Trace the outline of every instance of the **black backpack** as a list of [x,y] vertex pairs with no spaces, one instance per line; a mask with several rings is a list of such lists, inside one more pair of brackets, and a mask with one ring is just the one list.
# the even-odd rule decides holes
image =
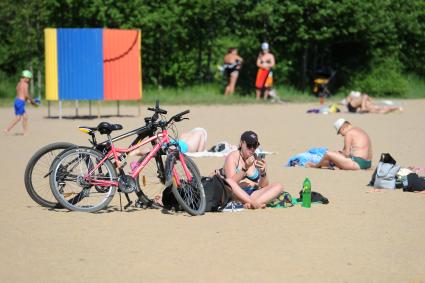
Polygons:
[[[206,205],[205,212],[213,212],[222,211],[227,204],[232,198],[231,187],[223,177],[218,174],[216,174],[211,177],[202,177],[201,180],[204,189],[206,201]],[[162,201],[165,209],[174,209],[178,211],[182,210],[175,197],[172,191],[171,187],[167,187],[163,192],[162,197]]]
[[221,175],[216,174],[211,177],[202,177],[202,183],[204,188],[206,200],[206,207],[205,212],[218,212],[223,210],[229,201],[230,202],[232,199],[232,194],[230,185],[227,182]]

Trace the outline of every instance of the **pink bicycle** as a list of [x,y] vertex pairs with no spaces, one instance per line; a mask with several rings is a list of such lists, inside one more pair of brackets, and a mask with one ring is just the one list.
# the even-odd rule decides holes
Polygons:
[[[122,129],[121,125],[103,122],[95,129],[108,137],[107,151],[102,152],[94,148],[82,147],[74,147],[60,154],[51,166],[50,185],[53,194],[59,203],[71,210],[89,212],[96,212],[107,207],[115,194],[116,189],[127,194],[134,192],[143,203],[146,197],[141,189],[139,175],[147,165],[153,160],[157,163],[158,172],[164,179],[164,187],[171,189],[177,201],[183,209],[192,215],[199,215],[205,212],[205,195],[198,168],[190,159],[181,152],[178,143],[170,138],[168,129],[176,122],[182,121],[185,114],[189,113],[189,110],[176,114],[167,121],[163,118],[158,121],[159,114],[167,114],[165,110],[159,108],[158,102],[155,108],[147,108],[155,112],[147,126],[134,133],[140,138],[128,148],[115,147],[111,134],[114,131]],[[152,149],[131,172],[125,173],[124,170],[127,154],[149,143],[153,145]],[[157,129],[157,133],[143,140],[144,132],[151,133]],[[161,154],[166,156],[165,167],[162,164]]]

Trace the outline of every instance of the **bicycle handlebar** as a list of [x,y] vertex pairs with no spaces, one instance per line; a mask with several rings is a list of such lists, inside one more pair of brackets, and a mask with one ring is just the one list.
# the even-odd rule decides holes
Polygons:
[[163,109],[162,110],[159,106],[159,100],[156,100],[155,107],[155,108],[148,107],[148,110],[156,112],[154,113],[157,114],[165,114],[163,115],[167,114],[167,111]]
[[146,124],[152,129],[154,129],[158,127],[160,127],[163,129],[168,126],[171,122],[175,121],[176,122],[182,121],[182,116],[187,114],[190,113],[190,110],[186,110],[173,116],[167,121],[163,121],[155,122],[158,120],[159,116],[158,114],[167,114],[167,111],[159,107],[159,101],[157,100],[155,104],[155,108],[150,107],[146,108],[151,111],[155,112],[150,119],[147,120],[145,117],[145,120]]
[[178,122],[182,120],[182,116],[187,114],[190,113],[190,110],[186,110],[173,116],[167,121],[166,125],[167,125],[173,121],[174,121]]

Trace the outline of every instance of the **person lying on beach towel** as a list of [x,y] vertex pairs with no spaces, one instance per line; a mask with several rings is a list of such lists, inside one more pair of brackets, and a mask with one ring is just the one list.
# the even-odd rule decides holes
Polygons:
[[312,148],[305,152],[296,155],[290,158],[287,164],[288,167],[296,167],[300,166],[303,167],[309,162],[316,164],[320,162],[328,150],[326,147],[320,147],[318,148]]
[[337,133],[344,137],[344,146],[342,150],[337,152],[329,151],[327,152],[319,163],[315,164],[311,162],[306,162],[306,167],[317,168],[324,168],[322,167],[331,168],[336,167],[345,170],[350,170],[369,169],[371,166],[372,151],[371,146],[371,141],[367,133],[363,130],[357,127],[352,126],[352,124],[341,117],[334,124]]
[[[180,148],[183,153],[196,152],[201,152],[205,151],[206,147],[207,137],[207,131],[203,128],[194,128],[187,132],[180,134],[178,141],[171,140],[180,146]],[[143,146],[136,150],[130,153],[129,156],[141,156],[150,152],[151,147],[147,146]],[[133,169],[135,168],[140,164],[137,162],[131,162],[129,166]]]
[[398,110],[403,112],[403,108],[401,106],[383,105],[378,105],[372,101],[372,99],[366,93],[362,93],[357,91],[351,91],[350,93],[344,101],[349,113],[373,113],[384,114]]

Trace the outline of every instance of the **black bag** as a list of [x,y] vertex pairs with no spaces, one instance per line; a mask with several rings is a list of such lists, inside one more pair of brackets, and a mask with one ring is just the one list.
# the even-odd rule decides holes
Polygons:
[[420,191],[424,191],[425,189],[425,177],[420,177],[415,173],[411,173],[407,175],[407,186],[403,186],[403,191],[410,192]]
[[[317,192],[313,191],[311,191],[311,202],[313,203],[317,203],[328,204],[329,202],[329,200],[321,194]],[[297,200],[298,203],[302,202],[303,189],[302,191],[301,189],[299,193],[300,197]]]
[[163,192],[162,195],[162,199],[163,207],[166,209],[173,209],[177,211],[181,211],[183,210],[177,201],[172,191],[172,186],[168,186]]
[[[202,177],[201,180],[204,190],[205,194],[206,204],[205,212],[222,211],[228,202],[231,201],[232,195],[230,186],[222,176],[218,174],[216,174],[211,177]],[[164,208],[169,209],[174,209],[177,211],[181,211],[182,209],[175,197],[172,191],[171,187],[167,187],[163,192],[162,197],[162,201]]]
[[206,205],[205,212],[213,212],[222,211],[227,204],[232,198],[231,187],[223,177],[218,174],[216,174],[211,177],[202,177],[202,183],[204,188],[206,200]]

